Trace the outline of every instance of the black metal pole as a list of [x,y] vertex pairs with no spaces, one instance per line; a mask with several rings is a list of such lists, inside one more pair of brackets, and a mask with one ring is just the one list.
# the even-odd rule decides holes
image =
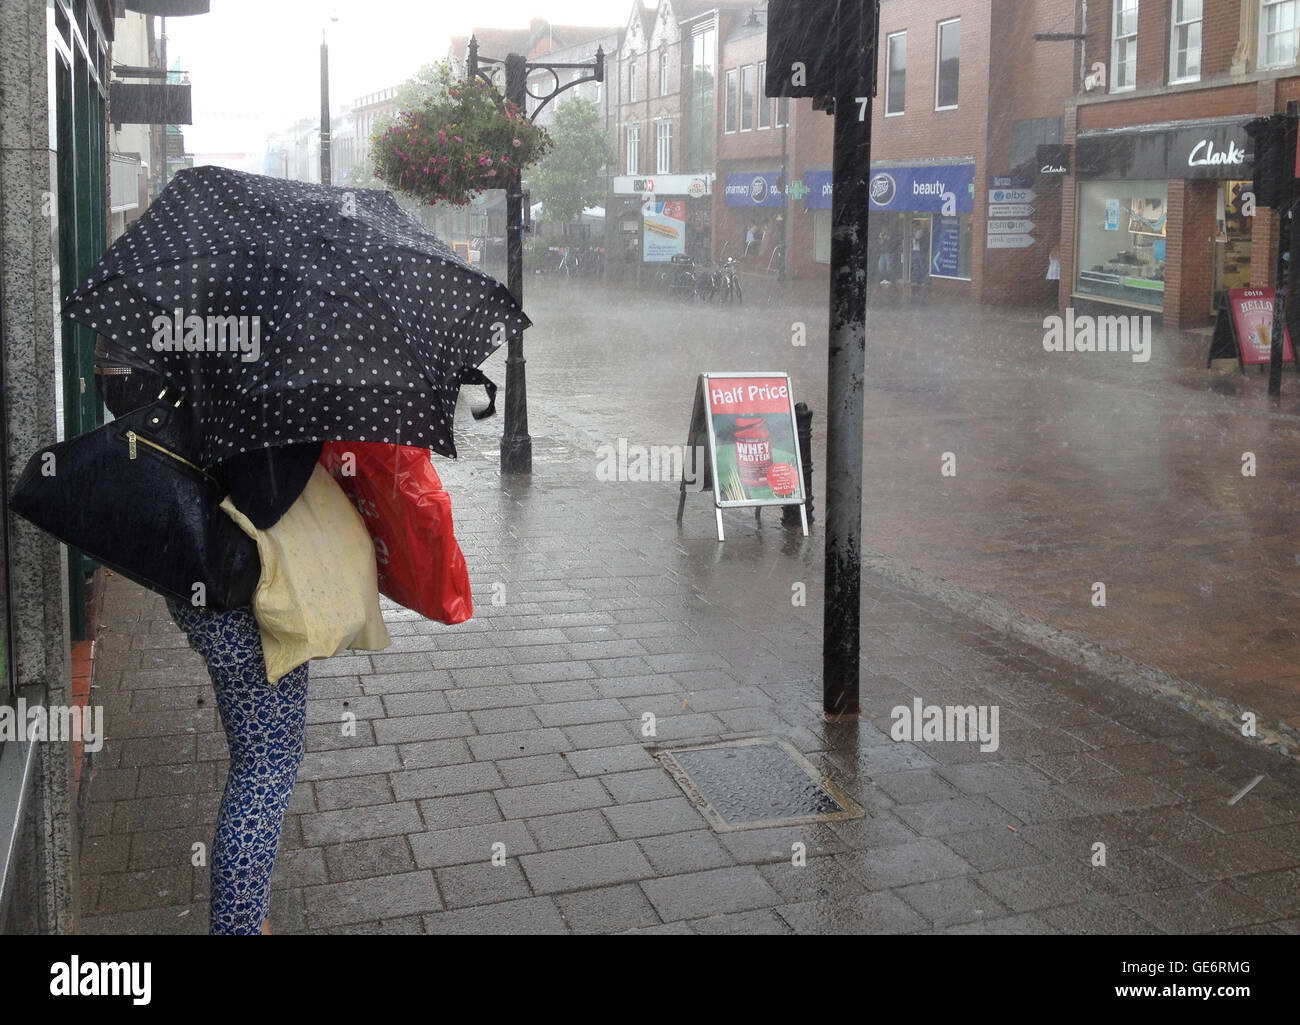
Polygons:
[[[500,447],[502,473],[523,474],[531,473],[532,450],[528,427],[525,365],[522,334],[516,334],[508,340],[504,429]],[[512,168],[507,187],[507,232],[508,288],[515,300],[523,306],[523,196],[521,171],[516,163]],[[511,53],[506,59],[506,98],[526,113],[526,57]]]
[[[833,178],[827,420],[825,586],[823,659],[823,708],[828,718],[857,717],[859,710],[860,603],[865,351],[865,311],[867,296],[867,255],[872,96],[840,95],[834,105]],[[859,66],[867,66],[865,46]]]
[[[811,525],[814,521],[813,480],[813,462],[811,445],[813,412],[805,402],[798,402],[795,407],[795,415],[798,441],[803,471],[803,479],[807,522]],[[790,527],[801,527],[801,519],[798,506],[782,506],[783,525]]]
[[1278,250],[1271,344],[1268,392],[1270,396],[1280,396],[1281,390],[1284,334],[1286,327],[1286,313],[1288,280],[1290,273],[1290,253],[1293,239],[1292,210],[1295,199],[1295,164],[1297,121],[1300,117],[1300,103],[1293,99],[1287,102],[1283,150],[1281,158],[1284,200],[1279,209],[1280,217]]
[[331,126],[329,96],[328,47],[323,30],[320,57],[321,89],[320,166],[321,184],[331,185]]
[[[782,136],[781,147],[782,223],[781,258],[779,265],[779,281],[785,281],[787,274],[787,261],[790,211],[789,206],[789,190],[790,180],[788,171],[787,126],[784,119],[781,128]],[[778,99],[776,108],[779,116],[784,99]]]

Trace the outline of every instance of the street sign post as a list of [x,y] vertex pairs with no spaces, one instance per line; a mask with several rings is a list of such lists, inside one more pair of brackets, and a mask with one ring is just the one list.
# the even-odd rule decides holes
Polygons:
[[1034,225],[1033,221],[1021,219],[1008,219],[1004,220],[988,220],[988,231],[989,235],[1000,234],[1027,234],[1033,231]]
[[991,203],[988,208],[988,217],[993,218],[1009,218],[1028,217],[1032,216],[1036,208],[1026,203]]
[[1012,203],[1030,203],[1038,196],[1033,189],[1025,188],[1008,188],[1006,189],[991,189],[989,195],[989,204]]
[[828,720],[855,719],[859,715],[862,483],[865,371],[865,312],[868,286],[867,251],[870,205],[871,127],[873,99],[876,92],[876,51],[880,10],[879,0],[769,0],[768,13],[766,96],[773,97],[815,97],[815,106],[833,113],[834,121],[827,432],[827,487],[823,659],[823,710]]
[[1025,234],[989,234],[987,241],[987,249],[1015,249],[1031,247],[1035,242],[1032,236]]

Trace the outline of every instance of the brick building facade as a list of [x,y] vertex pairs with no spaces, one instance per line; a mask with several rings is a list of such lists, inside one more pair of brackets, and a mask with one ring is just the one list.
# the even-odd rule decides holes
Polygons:
[[[986,301],[1051,303],[1057,290],[1046,278],[1049,253],[1060,237],[1061,172],[1044,173],[1038,147],[1062,143],[1064,106],[1072,93],[1073,73],[1058,44],[1036,43],[1033,34],[1068,27],[1074,15],[1073,0],[1040,0],[1032,5],[1004,0],[882,0],[877,95],[873,110],[871,272],[896,284],[925,283],[934,291]],[[715,255],[729,242],[728,253],[750,249],[748,264],[759,271],[775,267],[772,248],[784,241],[788,276],[821,288],[829,278],[832,119],[805,100],[789,102],[788,124],[782,129],[781,106],[762,97],[767,27],[747,19],[735,23],[722,41],[718,119],[718,182],[714,191]],[[1035,193],[1021,202],[994,194],[1014,183]],[[782,154],[791,189],[781,194]],[[1007,200],[990,219],[990,202]],[[747,246],[751,234],[763,241]]]
[[1300,0],[1116,0],[1089,6],[1082,60],[1086,73],[1066,112],[1066,137],[1074,152],[1074,167],[1064,183],[1061,306],[1087,299],[1161,313],[1166,325],[1191,326],[1208,323],[1228,288],[1272,284],[1277,254],[1278,216],[1266,207],[1250,212],[1253,149],[1243,128],[1255,116],[1284,109],[1288,99],[1300,96]]

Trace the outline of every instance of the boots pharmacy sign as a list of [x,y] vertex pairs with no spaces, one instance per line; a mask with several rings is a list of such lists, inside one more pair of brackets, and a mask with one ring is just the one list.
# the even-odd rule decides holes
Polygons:
[[[800,505],[805,537],[807,533],[803,471],[797,433],[792,390],[788,374],[744,372],[700,375],[687,447],[707,443],[709,453],[702,488],[713,488],[719,541],[724,540],[721,512],[724,508]],[[679,519],[685,499],[685,483],[683,479]]]

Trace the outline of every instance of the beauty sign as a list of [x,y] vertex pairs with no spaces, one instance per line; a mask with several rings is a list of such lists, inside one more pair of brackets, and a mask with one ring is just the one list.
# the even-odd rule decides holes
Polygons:
[[[797,434],[793,397],[789,375],[774,373],[701,374],[692,419],[688,448],[707,440],[710,455],[707,470],[714,491],[719,540],[723,540],[721,509],[733,507],[775,505],[799,505],[806,537],[807,529],[803,472]],[[684,504],[685,481],[681,495]]]

